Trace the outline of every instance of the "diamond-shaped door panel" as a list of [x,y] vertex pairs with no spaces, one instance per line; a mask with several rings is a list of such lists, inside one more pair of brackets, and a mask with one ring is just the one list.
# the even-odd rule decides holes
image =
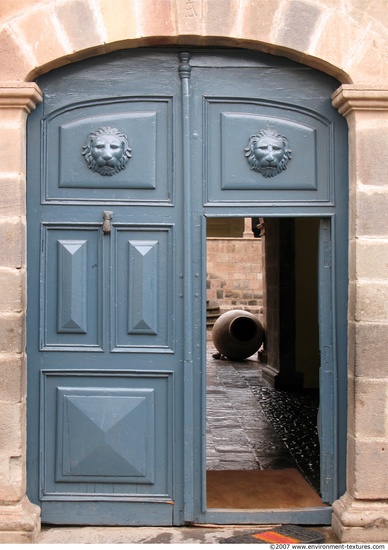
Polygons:
[[[43,458],[43,470],[42,499],[66,500],[66,495],[71,494],[87,498],[90,492],[103,493],[107,496],[121,494],[128,498],[137,498],[142,494],[150,498],[167,499],[171,498],[171,465],[172,439],[168,436],[173,432],[172,417],[172,373],[164,371],[158,372],[118,371],[47,371],[42,374],[41,405],[44,412],[41,428],[41,454]],[[49,441],[55,441],[55,446],[49,445]]]
[[58,423],[66,427],[62,435],[62,466],[57,473],[57,479],[62,479],[68,476],[91,478],[112,477],[140,477],[151,482],[149,458],[153,454],[154,424],[153,412],[154,402],[152,389],[132,390],[115,390],[114,393],[96,389],[74,393],[74,390],[66,390],[58,388],[59,406]]

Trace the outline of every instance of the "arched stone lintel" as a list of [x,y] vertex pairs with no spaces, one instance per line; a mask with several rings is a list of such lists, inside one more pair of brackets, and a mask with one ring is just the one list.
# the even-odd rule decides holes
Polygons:
[[59,67],[96,56],[102,55],[122,49],[132,49],[144,47],[224,47],[250,50],[283,57],[321,71],[335,78],[345,85],[353,83],[352,77],[343,69],[336,66],[324,59],[312,56],[302,51],[295,50],[278,44],[225,36],[181,35],[174,36],[154,36],[128,39],[116,42],[97,44],[93,47],[55,58],[42,65],[31,68],[24,77],[26,82],[32,81],[41,75]]

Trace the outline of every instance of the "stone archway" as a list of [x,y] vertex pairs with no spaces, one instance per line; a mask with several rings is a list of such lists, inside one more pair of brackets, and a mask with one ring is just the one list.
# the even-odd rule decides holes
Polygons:
[[[2,283],[0,320],[1,364],[3,383],[1,391],[1,418],[2,464],[0,474],[0,542],[34,541],[39,528],[39,511],[25,499],[25,376],[26,360],[24,352],[25,314],[25,118],[41,97],[38,89],[31,81],[38,75],[64,64],[124,47],[177,44],[244,47],[284,56],[327,72],[345,84],[334,94],[333,103],[348,120],[350,133],[350,241],[349,376],[348,491],[334,507],[334,528],[343,541],[380,541],[387,537],[386,504],[387,494],[385,446],[388,435],[385,427],[387,374],[385,361],[386,313],[383,306],[388,296],[387,274],[381,259],[387,252],[388,235],[384,221],[388,203],[385,176],[388,170],[385,148],[388,132],[387,32],[380,18],[383,8],[383,0],[361,11],[322,5],[317,1],[285,0],[262,7],[258,3],[233,0],[168,0],[164,3],[155,0],[107,2],[101,1],[93,5],[79,0],[69,0],[49,5],[27,1],[5,9],[5,17],[0,23],[0,50],[2,54],[0,93],[2,150],[7,152],[0,161],[0,180],[2,187],[0,206],[3,215],[0,221],[2,259],[0,269]],[[370,162],[378,155],[379,163]]]
[[[253,49],[286,57],[324,71],[344,83],[368,84],[372,82],[376,85],[385,83],[387,63],[378,21],[380,12],[378,4],[361,10],[332,6],[324,6],[317,0],[286,0],[265,5],[237,0],[165,0],[119,1],[112,3],[102,1],[92,4],[77,0],[65,0],[49,6],[43,1],[30,6],[30,0],[24,0],[25,6],[8,7],[8,17],[1,23],[0,48],[3,54],[2,80],[30,80],[43,73],[67,63],[122,48],[176,44],[240,47]],[[373,64],[368,63],[367,59],[374,59]]]

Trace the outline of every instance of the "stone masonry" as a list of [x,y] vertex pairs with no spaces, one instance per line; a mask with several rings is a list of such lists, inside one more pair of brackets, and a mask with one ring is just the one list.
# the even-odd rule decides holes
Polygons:
[[245,238],[207,238],[207,300],[218,303],[221,313],[228,310],[238,308],[255,313],[259,313],[262,302],[263,291],[262,286],[261,239]]
[[348,390],[348,423],[347,492],[334,505],[333,528],[341,541],[380,542],[388,540],[388,489],[386,472],[388,464],[388,366],[387,358],[388,298],[388,158],[386,151],[388,135],[388,13],[385,0],[274,0],[270,2],[251,0],[58,0],[2,0],[0,14],[0,140],[2,154],[0,158],[0,474],[0,543],[35,541],[40,528],[39,509],[26,499],[26,399],[25,312],[26,308],[25,191],[26,116],[41,99],[41,93],[33,81],[37,76],[62,65],[118,49],[170,45],[243,47],[283,56],[323,71],[338,79],[341,85],[333,97],[333,104],[347,120],[349,128],[349,181],[340,182],[350,188],[348,350]]

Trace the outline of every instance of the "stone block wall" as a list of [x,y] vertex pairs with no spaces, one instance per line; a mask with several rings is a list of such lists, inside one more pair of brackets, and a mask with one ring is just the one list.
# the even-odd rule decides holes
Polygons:
[[207,238],[207,300],[212,303],[216,302],[220,307],[221,312],[239,308],[254,313],[260,313],[263,295],[262,278],[262,261],[261,254],[262,246],[261,239],[247,238]]
[[26,312],[26,272],[25,173],[25,126],[27,115],[41,99],[41,94],[33,83],[8,84],[0,89],[0,145],[5,154],[6,160],[0,161],[0,543],[23,542],[32,542],[39,530],[40,508],[29,503],[25,496],[26,492],[26,332],[25,324]]

